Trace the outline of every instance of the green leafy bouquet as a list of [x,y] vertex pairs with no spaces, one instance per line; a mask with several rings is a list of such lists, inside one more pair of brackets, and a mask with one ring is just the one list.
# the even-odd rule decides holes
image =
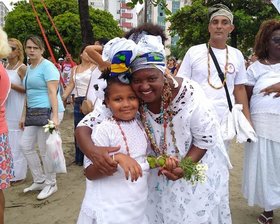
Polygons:
[[[182,168],[183,172],[183,178],[188,181],[189,181],[193,184],[197,183],[195,182],[199,182],[201,183],[205,182],[206,176],[206,171],[209,167],[205,164],[193,162],[191,158],[190,157],[186,157],[179,162],[179,167]],[[149,155],[147,158],[150,168],[163,167],[165,166],[166,160],[168,158],[170,158],[166,155],[162,155],[157,157]]]

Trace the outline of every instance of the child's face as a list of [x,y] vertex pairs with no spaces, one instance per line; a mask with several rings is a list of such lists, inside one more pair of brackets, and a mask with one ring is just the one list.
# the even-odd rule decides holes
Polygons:
[[118,83],[111,83],[108,89],[108,96],[105,100],[107,107],[111,109],[113,116],[117,119],[127,121],[134,119],[138,110],[139,106],[139,101],[137,97],[132,89],[129,85]]

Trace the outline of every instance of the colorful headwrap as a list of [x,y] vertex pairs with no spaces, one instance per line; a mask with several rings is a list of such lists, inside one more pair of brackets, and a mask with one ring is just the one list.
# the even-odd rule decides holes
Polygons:
[[131,67],[131,71],[132,73],[142,69],[149,68],[156,68],[160,70],[164,73],[165,69],[165,52],[163,44],[160,36],[147,35],[143,35],[141,39],[139,41],[137,45],[138,52],[137,55],[136,59],[132,62]]
[[116,77],[117,75],[120,81],[125,83],[129,83],[129,76],[131,75],[130,70],[130,64],[134,59],[136,56],[137,51],[136,49],[136,45],[132,40],[128,40],[124,38],[118,38],[118,37],[111,40],[105,45],[103,50],[102,57],[104,61],[109,60],[111,63],[111,76]]
[[226,6],[222,4],[216,4],[214,5],[210,7],[209,6],[208,12],[210,19],[209,21],[211,22],[214,17],[217,16],[224,16],[228,18],[230,21],[232,25],[233,23],[233,15],[229,8]]

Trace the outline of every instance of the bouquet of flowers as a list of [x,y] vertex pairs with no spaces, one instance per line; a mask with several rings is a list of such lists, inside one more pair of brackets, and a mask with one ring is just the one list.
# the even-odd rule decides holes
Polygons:
[[[205,164],[193,162],[191,158],[187,157],[186,157],[179,162],[179,167],[182,168],[183,172],[183,178],[189,181],[193,184],[197,182],[203,183],[205,181],[206,177],[205,173],[208,168],[209,167]],[[163,167],[165,166],[166,160],[169,157],[166,155],[162,155],[158,157],[152,156],[148,156],[147,158],[150,168]]]
[[44,132],[50,132],[51,135],[54,130],[55,130],[55,126],[53,121],[52,120],[48,120],[48,124],[47,124],[43,126],[44,130]]

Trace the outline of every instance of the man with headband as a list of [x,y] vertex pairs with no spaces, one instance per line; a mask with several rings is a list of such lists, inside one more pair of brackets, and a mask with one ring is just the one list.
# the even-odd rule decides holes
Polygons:
[[[183,77],[187,77],[199,83],[208,97],[212,102],[217,114],[220,124],[225,123],[229,112],[229,108],[225,90],[225,83],[227,86],[232,104],[237,103],[243,105],[243,113],[250,122],[250,114],[248,106],[248,102],[244,83],[246,83],[246,72],[244,58],[241,52],[237,49],[227,45],[227,41],[230,34],[234,29],[233,20],[233,15],[229,8],[222,4],[216,4],[209,8],[209,22],[208,29],[210,36],[209,42],[191,47],[187,52],[176,76]],[[224,75],[224,81],[222,82],[220,78],[216,67],[210,54],[211,47],[217,59],[220,68]],[[228,142],[229,141],[225,141],[226,145]]]

